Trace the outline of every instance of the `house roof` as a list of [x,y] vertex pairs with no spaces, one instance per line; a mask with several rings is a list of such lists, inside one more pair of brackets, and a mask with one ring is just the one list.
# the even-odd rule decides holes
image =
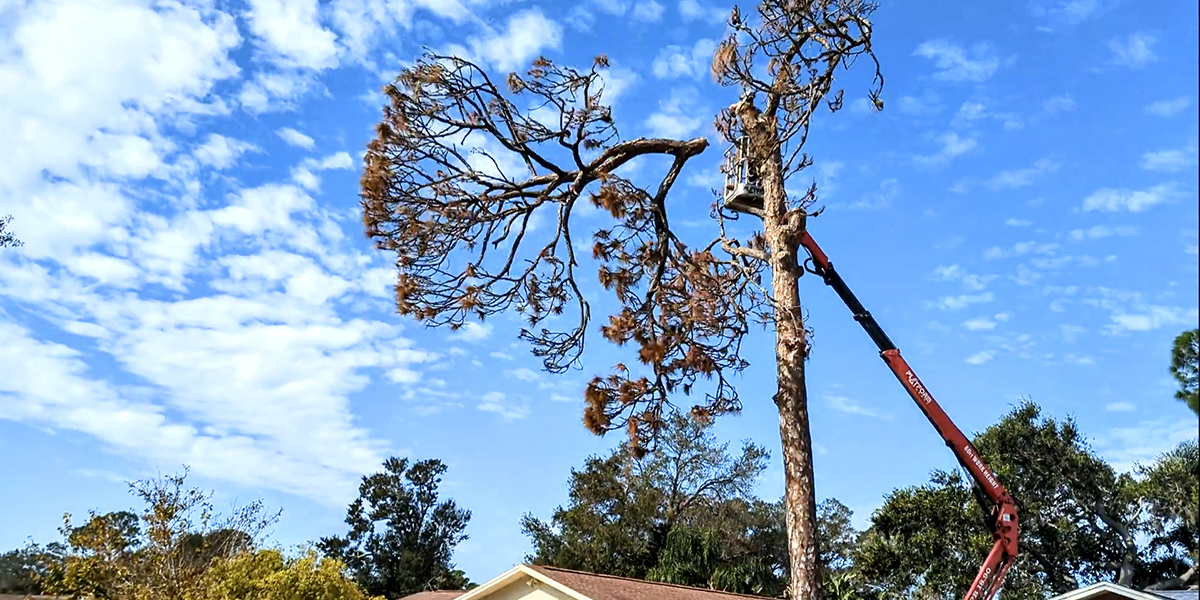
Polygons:
[[689,587],[607,575],[603,575],[538,565],[528,567],[593,600],[763,600],[763,597]]
[[400,600],[454,600],[465,594],[465,590],[460,591],[429,591],[421,592],[401,598]]
[[574,600],[768,600],[762,597],[716,591],[607,575],[603,575],[544,566],[522,564],[514,567],[505,573],[462,595],[456,600],[484,600],[492,593],[520,581],[533,586],[544,585],[555,589],[563,595]]
[[1186,591],[1142,591],[1106,582],[1100,582],[1055,597],[1050,600],[1087,600],[1109,594],[1115,595],[1133,600],[1161,600],[1165,598],[1173,600],[1200,600],[1200,593],[1194,590]]

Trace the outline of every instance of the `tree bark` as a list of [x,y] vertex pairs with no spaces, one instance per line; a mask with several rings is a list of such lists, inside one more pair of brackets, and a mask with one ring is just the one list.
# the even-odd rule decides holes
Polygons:
[[767,155],[760,171],[764,194],[764,232],[769,249],[773,296],[775,303],[776,349],[778,390],[774,399],[779,413],[785,485],[785,503],[790,570],[788,599],[797,600],[817,600],[820,596],[821,577],[816,533],[817,519],[812,448],[806,391],[805,368],[808,346],[800,303],[798,283],[803,270],[797,256],[805,219],[799,211],[789,211],[782,174],[782,156],[778,151]]

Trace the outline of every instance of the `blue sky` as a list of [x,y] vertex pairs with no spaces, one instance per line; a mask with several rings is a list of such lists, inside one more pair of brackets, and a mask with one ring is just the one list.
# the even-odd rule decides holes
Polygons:
[[[193,483],[216,491],[219,508],[258,498],[285,511],[272,539],[286,546],[344,531],[341,521],[361,475],[375,471],[387,455],[440,458],[450,466],[442,490],[475,514],[455,560],[474,580],[486,580],[521,560],[528,546],[517,525],[525,511],[544,517],[565,500],[568,470],[619,441],[590,435],[581,425],[583,384],[627,355],[595,338],[580,371],[549,377],[516,339],[516,320],[499,318],[455,332],[426,329],[393,313],[393,266],[361,236],[356,169],[380,109],[378,89],[424,46],[473,55],[497,75],[522,68],[538,54],[585,67],[601,51],[610,56],[606,92],[623,136],[714,137],[711,117],[736,94],[711,83],[706,62],[729,7],[699,0],[589,0],[573,3],[490,0],[256,0],[234,4],[217,0],[9,0],[0,4],[0,202],[25,247],[0,253],[0,549],[54,538],[62,514],[133,507],[122,481],[191,466]],[[1075,1],[1018,3],[895,2],[876,12],[875,45],[887,78],[884,113],[866,111],[867,73],[845,73],[846,110],[818,117],[808,146],[816,164],[791,184],[794,190],[816,179],[826,212],[809,223],[811,232],[962,429],[979,432],[1027,395],[1058,419],[1073,414],[1100,454],[1125,469],[1197,433],[1195,417],[1175,399],[1167,365],[1172,337],[1197,325],[1197,5],[1173,0],[1148,11],[1135,2]],[[818,493],[853,507],[860,527],[886,493],[954,462],[834,295],[814,278],[802,280],[802,295],[815,335],[809,378]],[[717,424],[722,439],[753,439],[774,452],[759,493],[772,499],[782,492],[770,333],[758,332],[747,343],[748,370],[737,380],[746,410]],[[707,214],[721,148],[715,146],[690,164],[670,206],[689,239],[702,240],[716,231]],[[580,226],[602,226],[602,214],[581,214]],[[584,290],[608,309],[593,281]]]

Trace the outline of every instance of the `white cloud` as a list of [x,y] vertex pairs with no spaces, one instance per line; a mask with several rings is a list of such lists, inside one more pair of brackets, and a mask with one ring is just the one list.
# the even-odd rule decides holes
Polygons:
[[980,331],[993,330],[997,325],[995,321],[987,317],[979,317],[967,321],[963,323],[965,328],[972,331]]
[[504,32],[492,32],[484,38],[473,38],[468,42],[474,53],[502,71],[523,71],[529,67],[529,63],[546,48],[559,48],[562,41],[562,29],[560,25],[549,19],[537,8],[529,8],[516,13],[509,17]]
[[201,165],[208,166],[218,169],[224,169],[233,165],[242,154],[251,151],[258,151],[257,147],[251,144],[217,134],[209,134],[204,142],[193,151],[193,156]]
[[984,251],[984,259],[992,259],[1013,257],[1027,254],[1044,255],[1050,255],[1055,253],[1060,245],[1054,243],[1042,244],[1030,241],[1028,242],[1019,242],[1015,244],[1009,249],[1005,249],[998,247],[991,247]]
[[643,0],[635,4],[631,16],[634,20],[646,22],[656,22],[660,20],[665,9],[663,5],[653,0]]
[[1194,167],[1198,164],[1197,145],[1193,143],[1188,145],[1181,149],[1146,152],[1139,161],[1139,166],[1144,169],[1154,171],[1177,172]]
[[1013,218],[1009,218],[1005,220],[1005,225],[1016,227],[1024,227],[1031,226],[1032,222],[1028,220]]
[[602,95],[603,101],[610,107],[615,105],[621,96],[640,80],[637,72],[627,68],[615,66],[600,71],[600,76],[603,82],[604,88]]
[[1020,117],[1011,113],[1002,113],[990,111],[981,102],[967,101],[962,104],[952,120],[951,125],[956,128],[966,128],[976,121],[987,119],[1002,121],[1006,130],[1022,129],[1024,125]]
[[281,68],[328,69],[337,65],[336,35],[318,24],[319,5],[317,0],[249,0],[249,10],[247,15],[251,31],[261,39],[268,54]]
[[682,139],[692,135],[705,124],[705,118],[699,115],[706,114],[704,107],[698,106],[695,90],[689,88],[685,90],[676,88],[666,99],[659,101],[659,108],[646,119],[646,125],[654,136],[660,137]]
[[479,410],[498,414],[504,422],[511,422],[527,417],[531,412],[528,404],[516,404],[510,401],[504,393],[498,392],[490,392],[483,395],[476,407]]
[[944,164],[953,158],[961,155],[977,147],[977,142],[973,139],[960,137],[956,132],[948,132],[937,137],[936,140],[942,144],[942,148],[936,153],[932,155],[914,157],[916,161],[921,164],[934,165]]
[[1043,104],[1043,110],[1050,114],[1055,114],[1061,112],[1067,112],[1073,110],[1077,105],[1070,94],[1062,94],[1053,97],[1047,100]]
[[630,4],[627,0],[591,0],[591,3],[599,7],[604,12],[616,16],[622,16],[628,11]]
[[293,109],[300,98],[304,96],[314,84],[312,72],[299,70],[274,72],[259,71],[252,79],[245,81],[236,97],[241,108],[251,114],[259,114]]
[[1127,237],[1139,234],[1139,228],[1132,226],[1127,226],[1111,227],[1103,225],[1097,225],[1087,229],[1076,229],[1069,232],[1068,236],[1071,240],[1078,241],[1086,239],[1101,239],[1107,237],[1116,236]]
[[1082,300],[1086,303],[1110,312],[1110,323],[1106,328],[1107,334],[1122,334],[1157,330],[1165,327],[1192,326],[1200,319],[1200,309],[1192,307],[1165,306],[1147,301],[1140,292],[1100,287],[1089,290],[1090,296]]
[[920,44],[912,55],[932,59],[936,70],[934,79],[958,82],[982,82],[991,77],[999,67],[1001,61],[986,43],[975,44],[969,52],[957,44],[944,40],[932,40]]
[[1000,172],[989,181],[989,186],[994,189],[1010,189],[1030,185],[1036,176],[1057,171],[1059,166],[1056,162],[1045,158],[1037,161],[1032,167],[1004,171]]
[[881,418],[886,419],[890,417],[868,408],[864,407],[852,399],[838,395],[825,395],[825,398],[835,410],[845,413],[877,418]]
[[465,323],[458,331],[453,332],[448,335],[449,339],[457,341],[472,342],[480,342],[490,337],[493,331],[493,326],[490,324],[470,321]]
[[308,150],[310,150],[315,146],[315,142],[313,138],[290,127],[284,127],[277,130],[276,134],[289,145]]
[[991,291],[978,294],[967,294],[955,296],[949,296],[940,298],[937,303],[938,308],[945,310],[957,310],[962,309],[974,304],[990,302],[994,300],[994,295]]
[[714,24],[724,23],[729,16],[729,9],[703,4],[698,0],[681,0],[678,5],[681,16],[685,22],[694,21],[702,21]]
[[458,25],[471,17],[471,8],[460,0],[419,0],[415,2],[388,0],[334,0],[329,7],[333,23],[341,33],[340,41],[354,58],[361,60],[378,43],[389,38],[385,33],[394,33],[398,25],[406,30],[414,27],[413,19],[415,11],[422,9]]
[[1154,206],[1167,202],[1175,195],[1174,186],[1168,183],[1155,186],[1146,190],[1136,190],[1103,188],[1095,192],[1083,201],[1083,211],[1119,212],[1120,211],[1143,212]]
[[[1118,2],[1111,0],[1034,0],[1029,4],[1031,14],[1040,21],[1045,22],[1063,23],[1067,25],[1076,25],[1107,10]],[[1045,31],[1051,31],[1048,27],[1042,26],[1038,29]]]
[[1105,410],[1112,412],[1131,412],[1136,410],[1136,405],[1130,402],[1112,402],[1114,403],[1109,403],[1105,406]]
[[990,351],[981,351],[965,359],[965,362],[975,365],[980,365],[989,361],[994,357],[994,353]]
[[660,79],[671,79],[685,77],[700,79],[708,73],[716,43],[713,39],[701,38],[690,48],[674,45],[665,47],[660,50],[653,62],[652,69],[655,76]]
[[897,180],[888,178],[881,182],[878,189],[870,193],[865,195],[859,200],[849,205],[848,208],[854,209],[877,210],[889,208],[892,204],[893,199],[899,194],[899,186]]
[[521,368],[505,370],[504,372],[505,376],[529,383],[537,383],[541,381],[541,378],[538,373],[528,368],[521,367]]
[[336,169],[349,169],[353,167],[353,161],[347,152],[341,151],[318,160],[310,158],[306,159],[299,165],[292,169],[292,179],[298,184],[308,190],[314,192],[318,191],[321,182],[320,178],[316,173],[320,171]]
[[1194,417],[1185,418],[1166,416],[1155,420],[1141,422],[1129,427],[1114,428],[1097,440],[1098,452],[1119,472],[1130,472],[1136,464],[1148,464],[1164,453],[1172,449],[1183,441],[1197,437]]
[[1125,37],[1114,38],[1107,43],[1109,48],[1114,54],[1113,62],[1118,65],[1125,66],[1137,69],[1159,60],[1152,47],[1158,42],[1155,36],[1140,32],[1136,32]]
[[1192,99],[1186,96],[1171,99],[1156,101],[1146,106],[1145,111],[1149,114],[1165,118],[1174,116],[1186,110],[1191,104]]

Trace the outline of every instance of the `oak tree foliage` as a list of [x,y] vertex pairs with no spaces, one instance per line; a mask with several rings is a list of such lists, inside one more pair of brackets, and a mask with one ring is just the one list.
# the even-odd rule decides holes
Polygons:
[[[976,449],[1012,493],[1022,518],[1021,552],[1003,587],[1005,598],[1043,599],[1101,580],[1134,587],[1182,585],[1177,581],[1195,581],[1196,474],[1195,441],[1184,444],[1152,465],[1121,474],[1092,451],[1072,418],[1060,421],[1044,416],[1040,407],[1027,400],[973,439]],[[928,484],[900,489],[887,496],[883,506],[872,515],[871,523],[854,555],[854,570],[876,591],[890,597],[961,597],[991,544],[990,533],[967,480],[957,471],[935,471]]]
[[469,511],[458,507],[452,499],[440,500],[438,488],[447,466],[435,459],[411,462],[407,459],[392,457],[383,462],[383,471],[362,478],[358,497],[350,504],[345,521],[350,528],[346,536],[322,537],[316,545],[322,553],[345,564],[353,578],[368,594],[396,598],[424,591],[466,589],[471,583],[451,562],[454,547],[468,537],[464,532],[471,516]]

